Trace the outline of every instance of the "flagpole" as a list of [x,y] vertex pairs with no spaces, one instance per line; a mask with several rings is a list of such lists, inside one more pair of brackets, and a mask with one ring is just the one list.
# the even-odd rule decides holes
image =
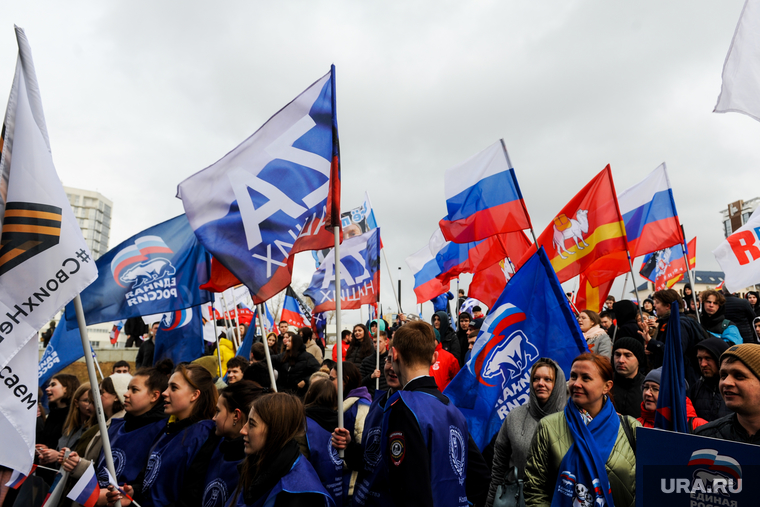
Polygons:
[[91,346],[91,353],[93,357],[95,366],[97,367],[97,370],[100,375],[101,381],[105,378],[99,365],[99,360],[98,362],[97,357],[94,351]]
[[[233,286],[232,291],[233,303],[235,312],[236,322],[235,328],[238,334],[238,344],[236,349],[241,345],[244,337],[240,337],[240,323],[237,305],[235,292],[235,288]],[[263,319],[263,315],[262,318]]]
[[[378,325],[376,341],[375,347],[376,349],[376,370],[379,370],[380,361],[379,342],[379,334],[380,330]],[[376,391],[379,390],[379,378],[380,377],[376,378]]]
[[636,284],[635,278],[632,265],[630,254],[626,248],[627,258],[628,260],[632,283],[633,283],[635,295],[636,295],[638,312],[643,323],[644,322],[643,315],[641,307],[641,302]]
[[[92,392],[97,392],[95,388],[98,384],[94,365],[92,355],[85,352],[91,348],[87,332],[87,328],[80,296],[78,293],[74,299],[74,306],[82,343],[86,365],[91,386]],[[116,476],[109,436],[101,400],[100,396],[93,396],[92,402],[95,407],[98,424],[101,436],[102,448],[107,468],[113,477],[117,477]]]
[[[266,339],[263,323],[263,319],[262,315],[264,315],[263,311],[265,311],[264,307],[264,303],[258,305],[259,320],[259,324],[264,344],[265,354],[271,385],[273,391],[277,392],[276,383],[268,343]],[[255,327],[255,320],[254,325]]]
[[222,370],[221,355],[219,339],[219,333],[217,329],[217,320],[215,314],[215,310],[212,301],[211,308],[211,313],[212,313],[211,317],[213,322],[215,334],[216,347],[217,351],[218,361],[218,369],[219,367],[218,373],[221,377]]
[[[335,304],[336,326],[337,366],[336,364],[337,377],[338,409],[338,428],[344,428],[343,389],[343,358],[342,347],[339,342],[339,338],[341,331],[341,290],[340,267],[340,255],[339,251],[340,243],[340,225],[333,227],[334,233],[334,258],[335,280]],[[342,458],[345,452],[339,449],[339,454]]]
[[687,274],[689,282],[691,286],[692,296],[695,306],[695,313],[698,321],[701,325],[699,314],[699,310],[696,299],[695,281],[696,275],[696,251],[695,254],[695,262],[694,277],[691,273],[691,268],[687,252],[684,245],[686,240],[685,229],[684,231],[683,225],[679,224],[681,229],[683,242],[682,241],[681,246],[686,265]]
[[225,315],[225,321],[229,326],[232,330],[232,334],[231,339],[236,348],[240,346],[240,341],[238,336],[238,332],[237,325],[233,326],[232,322],[231,317],[224,293],[222,293],[221,296],[223,304]]
[[[391,287],[394,293],[394,297],[396,300],[398,311],[398,313],[401,313],[400,298],[400,294],[397,294],[395,289],[394,282],[392,276],[392,272],[385,253],[384,248],[382,248],[381,252],[387,268],[388,275],[391,279]],[[366,190],[365,194],[371,209],[373,208],[369,194]],[[339,261],[336,257],[336,263]]]
[[[521,203],[529,222],[529,226],[536,250],[538,251],[539,247],[529,214],[526,207],[523,199],[520,199]],[[513,169],[504,140],[501,137],[500,141],[507,164],[510,169]],[[515,185],[519,190],[519,186],[515,179]]]

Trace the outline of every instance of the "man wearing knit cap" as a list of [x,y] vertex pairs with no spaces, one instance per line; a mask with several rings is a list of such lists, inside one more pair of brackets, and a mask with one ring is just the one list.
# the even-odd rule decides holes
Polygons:
[[719,390],[720,370],[720,357],[730,346],[722,339],[714,336],[697,343],[697,358],[702,376],[691,386],[688,395],[692,402],[698,416],[710,422],[732,413],[727,409]]
[[615,370],[612,393],[616,410],[623,415],[628,415],[638,419],[641,415],[642,386],[645,376],[641,370],[645,363],[645,354],[643,345],[636,338],[624,337],[616,340],[612,349],[613,365]]
[[732,413],[716,420],[695,430],[695,434],[703,436],[751,444],[760,445],[760,345],[754,344],[740,344],[732,346],[725,351],[720,358],[720,376],[719,389],[727,407]]

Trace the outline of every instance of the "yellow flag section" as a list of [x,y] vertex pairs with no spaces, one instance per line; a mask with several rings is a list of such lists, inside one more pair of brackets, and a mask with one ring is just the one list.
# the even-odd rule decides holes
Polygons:
[[97,271],[54,167],[30,49],[23,30],[16,27],[19,55],[2,131],[2,155],[0,159],[0,312],[0,424],[0,464],[25,473],[30,470],[33,460],[37,394],[37,341],[32,339],[43,325],[97,277]]
[[620,214],[609,164],[577,194],[557,215],[539,237],[537,243],[545,248],[548,257],[560,281],[564,282],[584,272],[592,286],[597,286],[628,270],[627,247],[624,223]]
[[578,310],[591,310],[598,313],[601,312],[604,304],[612,286],[614,279],[603,283],[598,287],[594,287],[589,283],[587,278],[582,274],[579,278],[579,289],[576,296],[575,305]]

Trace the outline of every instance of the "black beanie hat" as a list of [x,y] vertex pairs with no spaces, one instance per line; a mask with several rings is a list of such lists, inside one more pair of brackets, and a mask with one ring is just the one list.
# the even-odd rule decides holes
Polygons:
[[639,371],[642,372],[646,371],[646,362],[644,346],[637,339],[630,337],[621,337],[616,340],[612,349],[612,361],[614,367],[614,354],[617,349],[626,349],[633,353],[639,363]]

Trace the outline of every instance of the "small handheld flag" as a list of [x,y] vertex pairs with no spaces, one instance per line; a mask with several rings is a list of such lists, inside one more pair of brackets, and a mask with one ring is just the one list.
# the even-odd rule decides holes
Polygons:
[[78,481],[67,495],[68,498],[77,502],[85,507],[94,507],[99,497],[100,489],[93,465],[91,462]]

